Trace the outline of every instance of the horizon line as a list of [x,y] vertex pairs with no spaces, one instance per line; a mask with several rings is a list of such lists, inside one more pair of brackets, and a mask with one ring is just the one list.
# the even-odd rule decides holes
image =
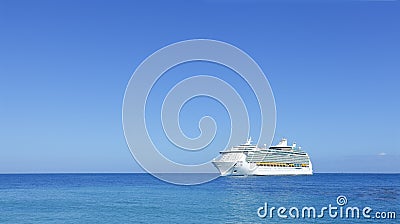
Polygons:
[[[10,172],[8,173],[0,173],[0,175],[48,175],[67,174],[147,174],[152,175],[152,173],[144,172]],[[314,172],[314,174],[400,174],[400,172]],[[167,172],[163,173],[154,173],[157,174],[214,174],[212,173],[170,173]],[[303,176],[301,175],[282,175],[285,176]],[[270,175],[273,176],[280,176],[278,175]]]

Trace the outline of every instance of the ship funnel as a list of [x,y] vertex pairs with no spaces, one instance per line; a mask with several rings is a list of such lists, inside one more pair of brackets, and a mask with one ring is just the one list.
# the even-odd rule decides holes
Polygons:
[[251,145],[251,140],[252,142],[251,137],[247,139],[246,144],[247,145]]
[[283,138],[278,144],[277,146],[282,146],[286,147],[287,145],[287,139]]

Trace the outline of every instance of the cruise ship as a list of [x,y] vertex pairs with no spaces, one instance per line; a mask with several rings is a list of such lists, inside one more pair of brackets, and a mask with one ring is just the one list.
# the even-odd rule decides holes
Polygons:
[[220,152],[220,157],[212,161],[214,166],[218,169],[222,176],[237,175],[237,176],[258,175],[264,176],[265,175],[313,175],[312,164],[308,155],[308,154],[294,143],[291,146],[287,144],[287,139],[283,138],[277,145],[263,148],[251,144],[251,137],[246,143]]

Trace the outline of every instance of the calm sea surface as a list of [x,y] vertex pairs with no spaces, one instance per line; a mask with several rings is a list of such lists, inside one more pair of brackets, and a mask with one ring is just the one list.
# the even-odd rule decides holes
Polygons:
[[[34,175],[0,175],[0,223],[376,223],[400,223],[400,174],[316,174],[311,176],[241,177],[222,177],[205,184],[194,186],[178,186],[162,182],[148,174],[38,174]],[[300,211],[304,207],[315,207],[319,215],[322,207],[331,205],[344,208],[356,206],[361,209],[368,206],[372,208],[371,217],[377,212],[396,212],[396,219],[388,219],[342,218],[338,217],[333,220],[326,211],[323,218],[298,218],[278,218],[276,211],[271,219],[268,215],[263,219],[257,216],[257,209],[268,203],[268,210],[272,207],[284,207],[288,210],[292,207],[297,207]],[[341,195],[347,197],[347,205],[338,206],[336,199]]]

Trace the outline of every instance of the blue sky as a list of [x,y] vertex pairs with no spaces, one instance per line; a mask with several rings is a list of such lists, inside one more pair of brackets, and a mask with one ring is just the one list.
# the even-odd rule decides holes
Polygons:
[[[174,42],[196,38],[206,38],[219,40],[238,46],[256,60],[268,78],[275,96],[277,115],[275,143],[282,137],[294,140],[310,154],[316,172],[400,172],[400,147],[398,141],[400,137],[400,105],[398,101],[400,77],[400,5],[398,1],[355,1],[325,2],[307,1],[302,3],[287,1],[282,2],[274,1],[167,1],[8,1],[0,0],[0,173],[27,172],[133,172],[141,170],[133,159],[125,142],[121,123],[122,104],[125,88],[136,67],[148,56],[158,49]],[[223,115],[223,110],[214,116]]]

